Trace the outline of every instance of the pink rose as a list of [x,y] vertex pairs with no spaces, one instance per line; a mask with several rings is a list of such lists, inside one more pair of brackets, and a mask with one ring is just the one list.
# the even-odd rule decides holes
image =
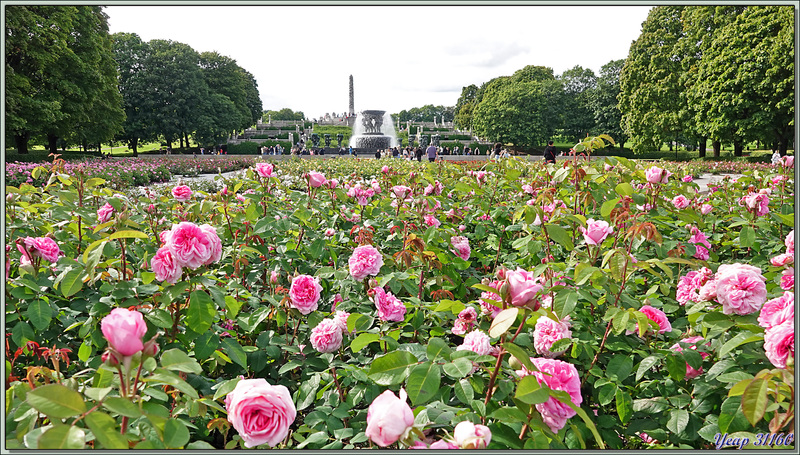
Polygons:
[[299,275],[292,280],[289,292],[289,296],[293,307],[298,309],[302,314],[306,315],[317,309],[322,287],[319,283],[318,278],[307,275]]
[[229,421],[239,434],[248,448],[266,443],[273,448],[287,437],[290,426],[296,418],[296,409],[288,389],[282,385],[271,385],[263,378],[256,379],[243,379],[238,382],[234,390],[225,397],[225,404]]
[[178,185],[172,189],[172,194],[175,199],[181,202],[185,202],[189,200],[194,192],[186,185]]
[[706,215],[710,213],[713,210],[713,206],[709,204],[702,204],[701,208],[700,210],[701,214]]
[[781,277],[780,287],[784,290],[794,290],[794,267],[789,268],[785,269]]
[[788,320],[781,324],[773,327],[767,330],[764,337],[764,348],[767,357],[774,366],[778,368],[786,368],[788,359],[794,357],[794,320]]
[[[693,336],[695,337],[690,337],[680,341],[680,342],[673,345],[671,349],[676,352],[682,352],[683,348],[679,344],[682,343],[691,344],[690,349],[697,350],[696,343],[705,339],[701,336]],[[686,362],[686,370],[685,379],[692,379],[697,377],[703,373],[702,365],[699,369],[694,369]],[[710,355],[709,353],[705,352],[700,353],[702,359],[704,359]]]
[[202,265],[208,265],[212,263],[220,260],[221,256],[222,248],[221,241],[217,233],[216,229],[208,224],[204,224],[199,226],[202,231],[206,233],[208,239],[209,239],[211,247],[211,254],[209,260]]
[[701,288],[714,276],[710,269],[704,267],[697,271],[690,271],[684,276],[680,278],[677,288],[676,299],[682,306],[689,302],[699,302],[704,300],[701,299],[700,292]]
[[458,314],[458,320],[464,321],[466,323],[474,323],[477,319],[477,314],[476,310],[472,307],[467,307]]
[[357,281],[361,281],[368,276],[377,276],[383,264],[382,256],[379,251],[370,245],[363,245],[354,249],[353,253],[348,261],[349,269],[351,276]]
[[505,276],[508,292],[508,296],[512,305],[520,307],[532,305],[534,311],[538,309],[539,303],[537,297],[538,292],[544,287],[539,282],[538,278],[534,276],[532,272],[526,271],[518,267],[516,271],[507,271]]
[[438,228],[441,224],[441,222],[433,215],[424,215],[424,221],[426,225]]
[[476,353],[480,355],[491,355],[495,350],[491,345],[489,336],[483,332],[477,329],[475,329],[466,335],[461,345],[456,348],[457,351],[468,350]]
[[[534,365],[539,371],[530,372],[524,367],[516,372],[521,377],[533,374],[540,385],[543,383],[553,390],[567,391],[573,404],[578,407],[582,402],[582,397],[580,391],[580,379],[576,368],[572,364],[555,359],[537,358],[530,358]],[[567,420],[577,413],[570,407],[551,396],[546,402],[534,405],[540,413],[544,421],[552,431],[556,433],[565,426]]]
[[166,240],[166,244],[172,255],[179,265],[188,267],[194,270],[201,266],[212,262],[212,256],[217,250],[218,246],[208,232],[193,223],[184,221],[172,227],[171,231],[161,239]]
[[643,313],[650,319],[654,321],[658,324],[659,328],[658,333],[661,334],[672,330],[671,325],[667,317],[663,311],[648,305],[643,305],[639,311]]
[[324,175],[318,172],[314,171],[309,171],[308,176],[309,182],[311,187],[316,188],[321,186],[326,183],[327,180]]
[[114,208],[110,203],[106,202],[104,206],[100,207],[97,211],[98,223],[104,223],[110,220],[114,212]]
[[400,389],[399,398],[390,390],[385,391],[372,401],[368,409],[366,435],[375,443],[382,447],[386,447],[405,437],[414,425],[414,415],[407,403],[407,395],[404,389]]
[[385,174],[388,174],[389,170],[389,167],[385,165],[381,168],[381,172]]
[[337,179],[334,178],[327,181],[326,186],[330,189],[334,189],[338,187],[339,183],[338,179]]
[[773,299],[766,302],[761,309],[758,319],[759,325],[768,330],[785,322],[790,320],[794,320],[794,293],[787,291],[781,296]]
[[596,221],[593,219],[588,219],[586,228],[580,227],[587,245],[599,245],[607,236],[613,232],[613,228],[605,221],[600,220]]
[[347,325],[347,321],[350,315],[350,313],[341,310],[335,312],[333,319],[336,323],[340,330],[344,333],[348,333]]
[[477,424],[467,421],[462,421],[456,425],[453,432],[453,436],[456,444],[462,449],[485,449],[490,443],[492,434],[489,428],[483,425]]
[[759,310],[766,300],[766,290],[765,279],[760,273],[755,273],[749,268],[742,267],[738,268],[729,268],[721,265],[717,273],[716,297],[718,302],[722,304],[724,314],[731,314],[746,315]]
[[782,158],[782,163],[784,167],[793,167],[794,156],[792,155],[787,155]]
[[386,293],[382,288],[378,287],[375,290],[374,301],[377,308],[380,320],[385,321],[389,321],[400,322],[404,320],[404,316],[406,312],[406,308],[404,304],[391,293]]
[[271,163],[266,163],[260,162],[256,164],[256,171],[258,175],[264,178],[268,178],[272,176],[273,171],[274,167]]
[[152,269],[155,273],[155,277],[160,281],[165,281],[174,284],[182,277],[182,268],[174,259],[168,247],[162,246],[156,253],[151,262]]
[[673,174],[665,169],[658,168],[660,167],[653,166],[645,171],[647,181],[652,184],[662,183],[665,184],[668,182],[668,178]]
[[787,234],[787,235],[784,242],[787,249],[786,253],[794,254],[794,229]]
[[709,260],[709,254],[707,248],[711,247],[710,243],[709,243],[705,234],[694,226],[693,225],[691,229],[692,235],[689,240],[689,243],[695,245],[695,253],[693,257],[702,260]]
[[770,262],[772,266],[779,267],[783,267],[787,265],[792,264],[794,259],[793,254],[788,253],[784,253],[779,255],[772,258]]
[[457,445],[449,442],[445,440],[440,440],[434,442],[430,444],[429,448],[433,450],[447,450],[457,449],[461,448]]
[[465,261],[469,259],[471,253],[471,249],[469,244],[469,240],[463,236],[451,236],[451,243],[456,250],[456,255]]
[[325,237],[329,237],[329,238],[334,236],[336,232],[333,228],[328,228],[327,230],[326,228],[325,234],[324,232]]
[[535,326],[534,339],[534,346],[538,354],[550,358],[554,358],[566,352],[566,349],[554,352],[550,351],[551,346],[558,340],[571,338],[571,329],[570,317],[566,316],[560,321],[556,321],[546,316],[540,316]]
[[758,193],[751,193],[741,198],[740,203],[757,216],[765,216],[769,211],[769,195]]
[[278,280],[279,275],[276,271],[272,270],[270,276],[270,283],[272,284],[276,284]]
[[106,316],[101,321],[101,330],[104,336],[108,341],[110,347],[123,356],[131,356],[141,351],[144,347],[142,339],[148,329],[141,312],[120,308],[115,308]]
[[400,199],[406,199],[411,195],[412,191],[410,187],[402,185],[397,185],[392,187],[391,191],[394,196]]
[[672,199],[672,203],[675,208],[679,210],[681,210],[689,206],[690,202],[685,196],[681,195],[677,195]]
[[23,258],[30,259],[34,257],[40,257],[52,263],[58,262],[59,257],[64,256],[64,255],[57,243],[52,238],[46,237],[26,237],[23,241],[26,248],[23,248],[18,242],[18,248],[23,254]]
[[[340,323],[333,319],[324,319],[313,329],[310,338],[312,347],[321,353],[335,352],[342,346],[342,329]],[[346,321],[345,323],[345,331],[346,329]]]
[[470,328],[466,322],[460,319],[458,319],[454,322],[454,326],[451,330],[451,334],[452,333],[456,335],[464,335],[469,329]]
[[693,178],[691,174],[688,174],[681,179],[681,180],[686,183],[691,183],[693,180]]

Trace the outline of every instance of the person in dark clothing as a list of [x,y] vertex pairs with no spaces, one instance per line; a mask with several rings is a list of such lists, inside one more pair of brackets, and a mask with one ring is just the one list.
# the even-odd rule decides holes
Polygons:
[[381,150],[377,150],[375,153],[375,157],[376,159],[380,159],[381,157]]
[[420,147],[417,147],[415,150],[415,155],[418,162],[421,162],[421,159],[424,153]]
[[544,159],[546,163],[555,163],[556,151],[554,145],[553,146],[554,142],[550,140],[544,151]]

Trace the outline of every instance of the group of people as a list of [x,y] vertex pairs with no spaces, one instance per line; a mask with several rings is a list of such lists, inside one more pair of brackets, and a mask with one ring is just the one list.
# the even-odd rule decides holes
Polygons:
[[284,150],[282,146],[279,144],[275,145],[273,145],[268,147],[266,146],[262,146],[260,150],[262,155],[262,156],[271,155],[282,155]]

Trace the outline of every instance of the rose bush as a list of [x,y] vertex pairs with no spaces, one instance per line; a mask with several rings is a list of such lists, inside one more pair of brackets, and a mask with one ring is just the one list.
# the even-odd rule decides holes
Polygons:
[[[176,201],[169,186],[123,191],[100,178],[50,165],[30,173],[37,186],[15,179],[7,188],[6,223],[7,447],[39,449],[230,449],[235,447],[337,449],[380,447],[523,449],[642,448],[713,448],[716,433],[745,437],[790,431],[794,416],[793,341],[794,176],[792,167],[725,163],[659,163],[658,168],[610,156],[599,162],[576,160],[551,165],[514,161],[443,163],[343,159],[286,161],[251,167],[241,175],[191,189],[191,199]],[[702,194],[694,180],[669,177],[694,175],[714,168],[742,175],[724,179]],[[127,321],[110,324],[123,311]]]

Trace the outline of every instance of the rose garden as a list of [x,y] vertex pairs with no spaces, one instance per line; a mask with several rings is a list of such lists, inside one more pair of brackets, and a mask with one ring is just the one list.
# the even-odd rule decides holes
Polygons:
[[702,191],[693,180],[716,163],[643,162],[614,157],[591,160],[576,157],[550,164],[513,159],[425,163],[389,159],[269,160],[248,157],[245,170],[202,187],[178,182],[142,188],[119,173],[55,162],[6,171],[6,447],[35,449],[292,448],[326,449],[375,448],[594,449],[765,447],[794,446],[794,158],[789,155],[776,164],[726,163],[728,171],[738,174]]

